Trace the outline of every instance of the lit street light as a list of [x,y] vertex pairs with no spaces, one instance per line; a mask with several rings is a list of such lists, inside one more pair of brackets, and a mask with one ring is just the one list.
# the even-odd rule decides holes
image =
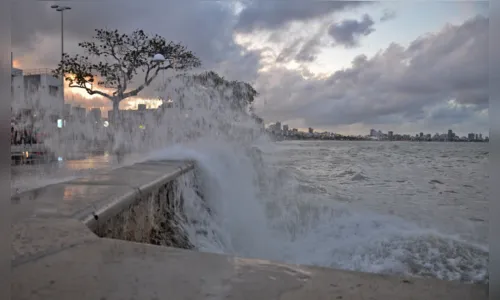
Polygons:
[[164,62],[166,60],[164,56],[163,55],[158,53],[159,54],[155,54],[152,60],[154,62]]
[[[161,54],[157,53],[159,54],[155,54],[152,60],[154,62],[156,62],[162,64],[166,61],[165,57]],[[164,80],[164,70],[162,70],[163,82]]]
[[[164,55],[158,53],[154,55],[152,59],[152,62],[154,62],[158,63],[163,64],[166,60],[164,56]],[[162,70],[162,84],[165,84],[164,75],[164,71],[166,70]],[[162,100],[163,100],[163,97],[158,97]]]

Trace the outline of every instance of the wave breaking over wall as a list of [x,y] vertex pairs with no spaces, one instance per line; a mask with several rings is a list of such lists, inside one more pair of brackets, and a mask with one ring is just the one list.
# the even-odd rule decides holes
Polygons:
[[171,134],[171,142],[162,149],[153,151],[149,158],[156,159],[188,159],[196,162],[196,171],[185,179],[191,182],[183,186],[185,222],[184,227],[194,248],[200,251],[232,254],[245,257],[268,259],[282,262],[304,264],[370,272],[431,277],[468,282],[488,282],[488,250],[486,246],[477,245],[434,231],[420,228],[416,225],[394,216],[382,215],[350,206],[303,187],[294,174],[280,167],[272,156],[274,145],[247,112],[230,109],[227,104],[233,95],[198,87],[189,83],[175,84],[171,82],[168,94],[182,100],[182,108],[170,117],[167,124]]
[[[370,272],[432,277],[467,282],[488,282],[488,250],[486,246],[472,244],[457,238],[419,227],[403,219],[356,208],[308,187],[298,180],[298,175],[280,167],[272,156],[275,147],[252,116],[250,109],[236,109],[231,104],[234,99],[232,94],[219,88],[196,85],[189,77],[171,78],[165,87],[164,98],[172,98],[174,105],[159,118],[142,118],[142,127],[122,127],[115,134],[113,147],[135,153],[145,153],[146,159],[191,160],[195,162],[195,170],[164,186],[158,193],[145,196],[145,200],[114,219],[97,231],[103,236],[192,249],[209,252],[232,254],[243,257],[267,259],[280,262],[304,264]],[[79,134],[93,135],[91,130]]]

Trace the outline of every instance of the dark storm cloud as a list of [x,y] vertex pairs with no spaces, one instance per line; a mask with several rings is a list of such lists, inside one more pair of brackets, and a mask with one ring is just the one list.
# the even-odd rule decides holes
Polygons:
[[489,94],[487,89],[482,89],[480,90],[476,89],[472,89],[469,91],[465,90],[460,93],[456,96],[456,101],[461,104],[470,104],[475,105],[481,108],[487,108],[489,105]]
[[300,1],[296,0],[288,1],[273,1],[261,0],[259,1],[249,1],[245,2],[246,7],[242,11],[239,16],[239,20],[235,28],[240,32],[249,32],[260,29],[271,30],[279,29],[292,21],[306,21],[325,16],[333,13],[360,6],[370,4],[370,2],[356,1]]
[[290,43],[290,44],[284,47],[276,59],[276,62],[280,63],[282,62],[286,62],[290,61],[300,48],[300,46],[303,40],[302,38],[298,38],[294,40]]
[[396,12],[391,10],[387,10],[387,9],[383,11],[383,14],[379,21],[383,22],[388,21],[396,18]]
[[[483,130],[488,130],[489,122],[488,114],[478,113],[477,107],[471,106],[461,106],[437,105],[427,111],[426,118],[427,122],[433,124],[435,128],[450,128],[454,124],[453,128],[462,128],[461,132],[465,134],[471,131],[475,131],[476,128],[480,128]],[[475,126],[472,129],[471,126]]]
[[296,53],[295,60],[298,62],[311,62],[315,61],[322,45],[322,41],[321,39],[325,33],[326,27],[324,24],[313,36],[304,43],[297,54]]
[[321,45],[320,36],[317,35],[305,41],[301,38],[296,39],[289,44],[290,45],[285,46],[276,59],[276,62],[281,63],[285,63],[294,60],[298,62],[311,62],[315,61]]
[[[230,3],[209,1],[167,1],[155,0],[144,2],[128,0],[127,1],[63,2],[63,5],[70,5],[72,9],[64,13],[65,52],[75,54],[82,51],[77,45],[79,41],[90,40],[97,28],[117,29],[122,32],[127,33],[139,28],[150,34],[158,34],[169,40],[181,43],[198,56],[203,64],[200,71],[209,69],[220,73],[227,78],[254,83],[260,63],[260,53],[256,51],[246,51],[233,41],[233,29],[237,20]],[[56,2],[36,2],[18,1],[13,6],[13,43],[14,57],[18,57],[29,68],[54,68],[60,58],[60,14],[49,7]],[[158,96],[151,86],[142,92],[140,96],[148,98]]]
[[322,39],[325,34],[328,27],[326,23],[321,25],[319,29],[308,38],[304,37],[297,38],[293,40],[283,48],[277,57],[275,61],[279,63],[283,63],[289,62],[293,60],[300,63],[306,63],[315,61],[319,52],[321,47],[325,45],[325,43]]
[[373,27],[374,23],[373,19],[369,15],[365,14],[361,21],[351,19],[342,21],[331,25],[328,31],[329,35],[334,39],[336,45],[341,45],[347,48],[354,47],[358,45],[360,37],[369,35],[376,30]]
[[[189,1],[164,2],[160,0],[142,2],[130,1],[68,2],[74,9],[65,13],[65,45],[67,52],[75,53],[77,42],[90,39],[97,27],[129,31],[140,28],[184,44],[201,58],[205,68],[220,72],[228,78],[255,82],[260,95],[258,99],[259,113],[268,120],[280,120],[304,118],[309,126],[327,126],[360,123],[391,123],[428,120],[432,122],[449,108],[444,101],[452,99],[460,106],[453,108],[457,112],[448,114],[447,121],[467,117],[461,110],[466,110],[469,117],[475,116],[478,111],[488,107],[488,19],[480,17],[471,20],[460,26],[450,26],[439,33],[426,35],[417,39],[407,48],[394,44],[373,57],[359,56],[354,59],[352,67],[338,72],[326,79],[304,78],[300,74],[307,74],[309,70],[292,71],[276,67],[264,73],[257,73],[262,60],[262,50],[247,51],[233,42],[234,27],[243,32],[260,29],[281,31],[291,21],[307,21],[364,4],[357,2],[313,2],[305,4],[301,1],[258,1],[249,3],[237,17],[232,13],[231,2]],[[31,67],[52,67],[59,60],[60,15],[48,7],[53,3],[16,1],[12,5],[12,40],[15,53],[34,63]],[[277,62],[300,61],[313,61],[319,47],[324,46],[320,37],[330,38],[324,30],[322,35],[315,31],[312,36],[293,39],[277,57]],[[365,18],[350,25],[342,21],[334,36],[348,44],[373,30],[373,20]],[[155,93],[146,90],[143,96],[150,97]],[[440,109],[430,110],[434,105]]]
[[55,1],[51,2],[39,1],[16,1],[12,3],[12,25],[13,47],[20,48],[32,45],[38,41],[34,38],[38,35],[41,39],[47,36],[55,35],[59,36],[61,28],[60,19],[60,13],[49,7],[53,4],[67,5],[73,9],[64,12],[65,18],[64,27],[67,38],[76,40],[87,39],[93,34],[95,28],[116,27],[128,29],[129,19],[138,14],[140,15],[144,7],[137,3],[128,1],[119,5],[114,1],[86,2],[71,2]]
[[[123,32],[129,32],[136,29],[142,29],[149,33],[163,35],[166,39],[182,43],[197,54],[207,68],[211,67],[231,57],[239,55],[241,48],[233,42],[233,28],[236,21],[235,17],[228,3],[191,1],[164,1],[156,0],[147,2],[127,1],[67,2],[73,9],[65,12],[65,41],[67,52],[77,51],[76,42],[90,39],[96,28],[118,29]],[[28,5],[25,0],[13,5],[13,38],[13,47],[19,51],[30,51],[30,47],[44,39],[53,38],[55,42],[60,35],[60,14],[50,8],[51,2],[35,3]],[[53,49],[37,49],[37,52],[45,52],[42,62],[50,64],[58,61],[58,43],[56,42]],[[40,40],[34,40],[37,35]]]
[[[351,68],[338,71],[325,79],[311,79],[305,80],[296,72],[284,69],[276,69],[265,74],[259,79],[258,89],[265,97],[266,105],[258,105],[258,110],[264,117],[274,120],[290,120],[303,118],[308,126],[334,126],[360,123],[369,124],[386,124],[392,122],[434,122],[436,118],[446,115],[448,124],[462,122],[465,117],[477,117],[479,122],[486,118],[478,113],[488,106],[488,19],[479,15],[459,26],[447,26],[438,33],[425,35],[417,39],[407,48],[394,44],[370,58],[360,55],[354,59]],[[453,111],[446,114],[446,110]]]
[[[41,31],[46,32],[49,28],[58,24],[56,19],[52,20],[46,12],[46,5],[43,3],[33,3],[33,1],[11,1],[11,39],[12,47],[17,48],[31,48],[35,45],[36,32]],[[36,24],[35,20],[39,20],[40,22],[36,28],[35,24]]]
[[319,50],[318,47],[320,44],[318,40],[319,39],[311,39],[305,43],[295,57],[295,60],[299,62],[312,62],[316,60],[316,56]]

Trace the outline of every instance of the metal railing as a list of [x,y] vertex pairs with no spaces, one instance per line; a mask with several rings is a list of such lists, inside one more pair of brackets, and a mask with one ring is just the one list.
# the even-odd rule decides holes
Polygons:
[[23,71],[20,69],[13,68],[11,72],[11,75],[12,77],[21,76],[23,75]]
[[23,75],[27,76],[28,75],[53,75],[53,69],[47,68],[40,68],[38,69],[31,69],[23,70]]

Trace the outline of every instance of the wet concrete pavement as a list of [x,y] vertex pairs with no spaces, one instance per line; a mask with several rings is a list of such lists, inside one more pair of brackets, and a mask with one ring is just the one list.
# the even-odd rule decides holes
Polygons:
[[62,159],[48,163],[42,163],[30,165],[17,165],[11,167],[11,195],[41,187],[74,179],[90,175],[98,171],[103,171],[110,170],[129,165],[144,159],[141,155],[131,155],[123,157],[118,157],[106,154],[102,155],[89,155],[81,154],[68,160]]
[[408,300],[413,299],[438,300],[480,300],[487,299],[487,286],[466,284],[430,279],[404,278],[399,277],[276,263],[262,260],[237,258],[232,256],[206,253],[97,237],[85,224],[87,218],[106,221],[106,214],[125,206],[142,195],[141,191],[154,189],[155,185],[162,184],[193,168],[192,164],[185,162],[154,161],[140,163],[118,169],[94,168],[94,173],[86,177],[19,194],[12,198],[13,217],[12,236],[12,299],[48,299],[52,300],[107,299],[279,299]]
[[[59,245],[65,240],[65,245],[61,249],[47,248],[45,254],[20,261],[13,269],[12,299],[49,299],[53,300],[102,299],[110,300],[137,299],[295,299],[392,300],[447,300],[478,300],[487,299],[485,288],[463,284],[424,279],[407,279],[387,276],[294,265],[285,265],[262,260],[246,259],[223,255],[203,253],[185,250],[107,239],[101,239],[85,235],[71,236],[79,229],[77,223],[50,223],[53,227],[46,226],[46,242],[39,245],[46,245],[52,236],[52,245]],[[68,228],[67,233],[62,232],[60,228]],[[43,221],[39,221],[34,227],[42,225]]]

